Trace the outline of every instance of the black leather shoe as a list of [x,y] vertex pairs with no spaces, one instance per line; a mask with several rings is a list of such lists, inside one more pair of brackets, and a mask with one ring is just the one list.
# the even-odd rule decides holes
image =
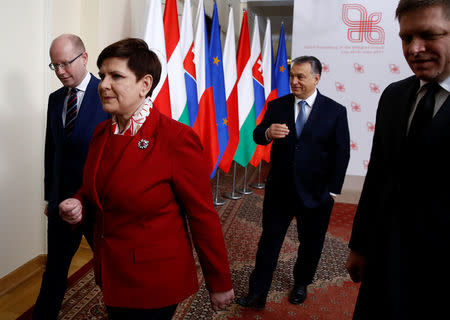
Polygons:
[[289,302],[296,305],[300,304],[304,302],[307,296],[307,286],[305,285],[296,285],[292,291],[289,298]]
[[267,295],[262,295],[248,294],[247,296],[239,298],[236,301],[240,306],[248,308],[253,308],[262,309],[265,307]]

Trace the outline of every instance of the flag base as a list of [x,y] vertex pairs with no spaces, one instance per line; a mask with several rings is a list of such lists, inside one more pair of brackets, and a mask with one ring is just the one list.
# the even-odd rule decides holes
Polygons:
[[256,183],[250,184],[250,187],[257,189],[264,189],[265,187],[266,186],[262,183],[258,183],[260,182]]
[[221,198],[217,198],[216,200],[215,198],[213,204],[216,206],[220,206],[225,204],[226,202],[225,200]]
[[242,189],[238,190],[238,192],[244,195],[254,194],[253,193],[253,191],[248,189],[245,187]]
[[231,192],[229,193],[225,193],[224,196],[225,198],[233,200],[237,200],[241,198],[242,198],[242,196],[235,193],[236,192]]

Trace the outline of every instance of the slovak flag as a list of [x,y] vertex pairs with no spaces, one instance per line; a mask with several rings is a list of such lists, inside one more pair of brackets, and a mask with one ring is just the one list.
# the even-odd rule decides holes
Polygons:
[[[262,54],[262,74],[263,78],[264,88],[265,103],[263,109],[257,118],[257,125],[261,122],[264,116],[267,109],[267,103],[277,98],[277,90],[275,85],[274,76],[274,71],[273,50],[271,28],[271,21],[268,19],[267,21],[263,45]],[[272,143],[265,146],[261,145],[257,145],[254,156],[251,161],[251,164],[256,167],[263,158],[266,162],[270,162],[270,151]]]
[[[264,82],[263,75],[263,66],[261,54],[260,40],[259,33],[258,18],[259,17],[255,16],[251,49],[251,56],[250,60],[252,65],[252,72],[254,93],[255,105],[256,125],[259,124],[258,119],[263,111],[265,104]],[[256,146],[256,148],[251,160],[250,159],[250,164],[256,167],[262,159],[264,149],[260,146]]]

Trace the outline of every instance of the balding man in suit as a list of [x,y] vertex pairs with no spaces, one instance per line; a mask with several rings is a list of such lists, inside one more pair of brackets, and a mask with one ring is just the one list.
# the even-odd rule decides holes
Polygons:
[[48,101],[45,155],[45,199],[48,203],[45,209],[45,213],[48,218],[47,243],[47,261],[39,295],[33,311],[33,320],[56,320],[64,297],[68,272],[71,261],[80,244],[83,233],[90,244],[92,242],[92,223],[87,220],[83,222],[82,228],[73,229],[70,225],[62,220],[58,211],[58,206],[61,201],[74,195],[82,183],[82,173],[92,135],[97,124],[109,118],[102,108],[97,89],[99,80],[89,73],[86,68],[88,57],[84,44],[78,36],[71,34],[64,34],[53,40],[50,50],[51,63],[49,65],[64,86],[51,94]]

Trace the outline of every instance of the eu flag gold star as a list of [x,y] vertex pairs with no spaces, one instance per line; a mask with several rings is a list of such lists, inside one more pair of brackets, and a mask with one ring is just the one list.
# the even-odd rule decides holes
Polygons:
[[220,61],[218,58],[218,55],[217,57],[213,57],[214,61],[212,62],[218,66]]
[[280,66],[279,70],[280,68],[280,72],[284,72],[285,69],[284,66]]
[[226,126],[227,126],[228,122],[227,118],[226,118],[221,119],[223,120],[223,125]]

